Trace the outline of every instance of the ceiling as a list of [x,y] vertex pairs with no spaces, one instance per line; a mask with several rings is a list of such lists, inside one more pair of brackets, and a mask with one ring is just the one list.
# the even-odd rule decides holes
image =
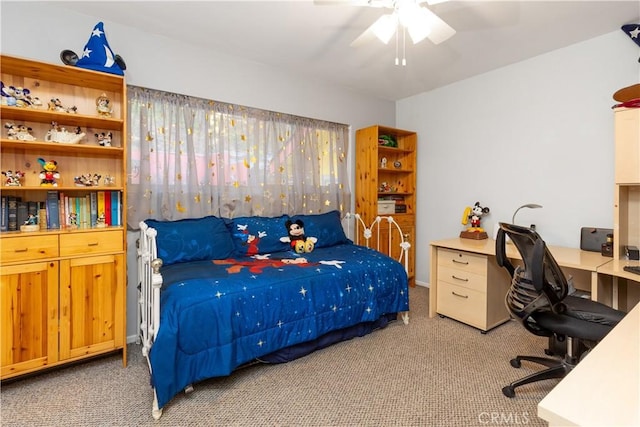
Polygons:
[[[405,52],[407,66],[395,66],[396,48],[395,38],[387,46],[375,39],[356,48],[349,46],[375,19],[391,10],[347,5],[315,5],[312,0],[285,1],[87,1],[57,2],[53,4],[97,17],[101,20],[139,28],[146,32],[156,34],[283,69],[316,81],[326,81],[387,100],[396,100],[427,91],[572,44],[618,30],[623,24],[640,22],[640,1],[533,1],[449,1],[428,7],[458,32],[453,37],[436,46],[428,39],[414,45],[408,39]],[[403,45],[400,40],[400,59]]]

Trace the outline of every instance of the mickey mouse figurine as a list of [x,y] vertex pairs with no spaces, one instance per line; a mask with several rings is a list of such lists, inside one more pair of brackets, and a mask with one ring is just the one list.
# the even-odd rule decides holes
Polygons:
[[481,207],[480,202],[476,202],[473,207],[467,207],[464,212],[462,219],[462,224],[467,225],[470,219],[472,225],[466,230],[469,232],[484,232],[484,228],[480,227],[482,217],[490,212],[490,209],[487,207]]
[[41,165],[43,170],[40,172],[39,177],[41,180],[40,186],[54,187],[58,186],[57,180],[61,177],[57,169],[57,162],[54,160],[45,161],[43,158],[38,158],[38,161]]
[[304,224],[302,220],[298,219],[295,221],[287,220],[285,224],[288,234],[288,236],[280,238],[281,241],[290,243],[292,250],[299,254],[312,252],[317,241],[317,238],[305,236],[304,228]]

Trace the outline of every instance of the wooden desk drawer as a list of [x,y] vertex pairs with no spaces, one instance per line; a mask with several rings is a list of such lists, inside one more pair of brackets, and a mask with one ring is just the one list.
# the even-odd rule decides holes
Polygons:
[[468,252],[448,249],[438,248],[438,265],[440,266],[449,267],[474,273],[486,276],[487,274],[487,255],[470,253]]
[[486,315],[487,303],[486,294],[470,289],[440,281],[438,282],[437,309],[438,313],[465,323],[486,331]]
[[13,238],[3,238],[0,244],[1,252],[0,262],[4,263],[24,261],[31,261],[58,257],[58,235],[45,236],[41,235],[38,236],[24,236]]
[[65,235],[60,235],[60,256],[66,256],[117,252],[123,250],[123,239],[121,230],[89,233],[76,233]]
[[437,274],[437,278],[438,282],[444,282],[474,290],[480,292],[486,293],[487,283],[487,276],[484,274],[479,274],[459,268],[452,268],[448,266],[439,266]]

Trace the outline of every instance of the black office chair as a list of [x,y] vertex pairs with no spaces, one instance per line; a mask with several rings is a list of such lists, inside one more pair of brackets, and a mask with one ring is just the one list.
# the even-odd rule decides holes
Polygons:
[[[510,361],[513,367],[520,368],[522,359],[549,367],[544,370],[515,381],[502,389],[504,395],[511,398],[515,396],[515,388],[530,383],[542,380],[564,377],[578,362],[581,356],[598,342],[621,320],[625,313],[588,299],[568,295],[569,286],[565,276],[540,236],[532,229],[511,224],[501,223],[496,239],[496,256],[498,264],[508,270],[513,279],[505,301],[508,309],[512,316],[521,322],[528,331],[539,336],[553,337],[562,342],[566,341],[566,353],[562,359],[530,356],[518,356]],[[506,234],[510,238],[522,257],[523,265],[514,267],[506,255]]]

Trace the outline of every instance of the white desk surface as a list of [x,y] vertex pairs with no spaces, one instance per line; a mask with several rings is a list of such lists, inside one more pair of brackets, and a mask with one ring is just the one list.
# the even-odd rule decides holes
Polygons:
[[549,422],[549,426],[640,426],[640,304],[637,304],[623,319],[566,377],[559,382],[538,405],[538,416]]

